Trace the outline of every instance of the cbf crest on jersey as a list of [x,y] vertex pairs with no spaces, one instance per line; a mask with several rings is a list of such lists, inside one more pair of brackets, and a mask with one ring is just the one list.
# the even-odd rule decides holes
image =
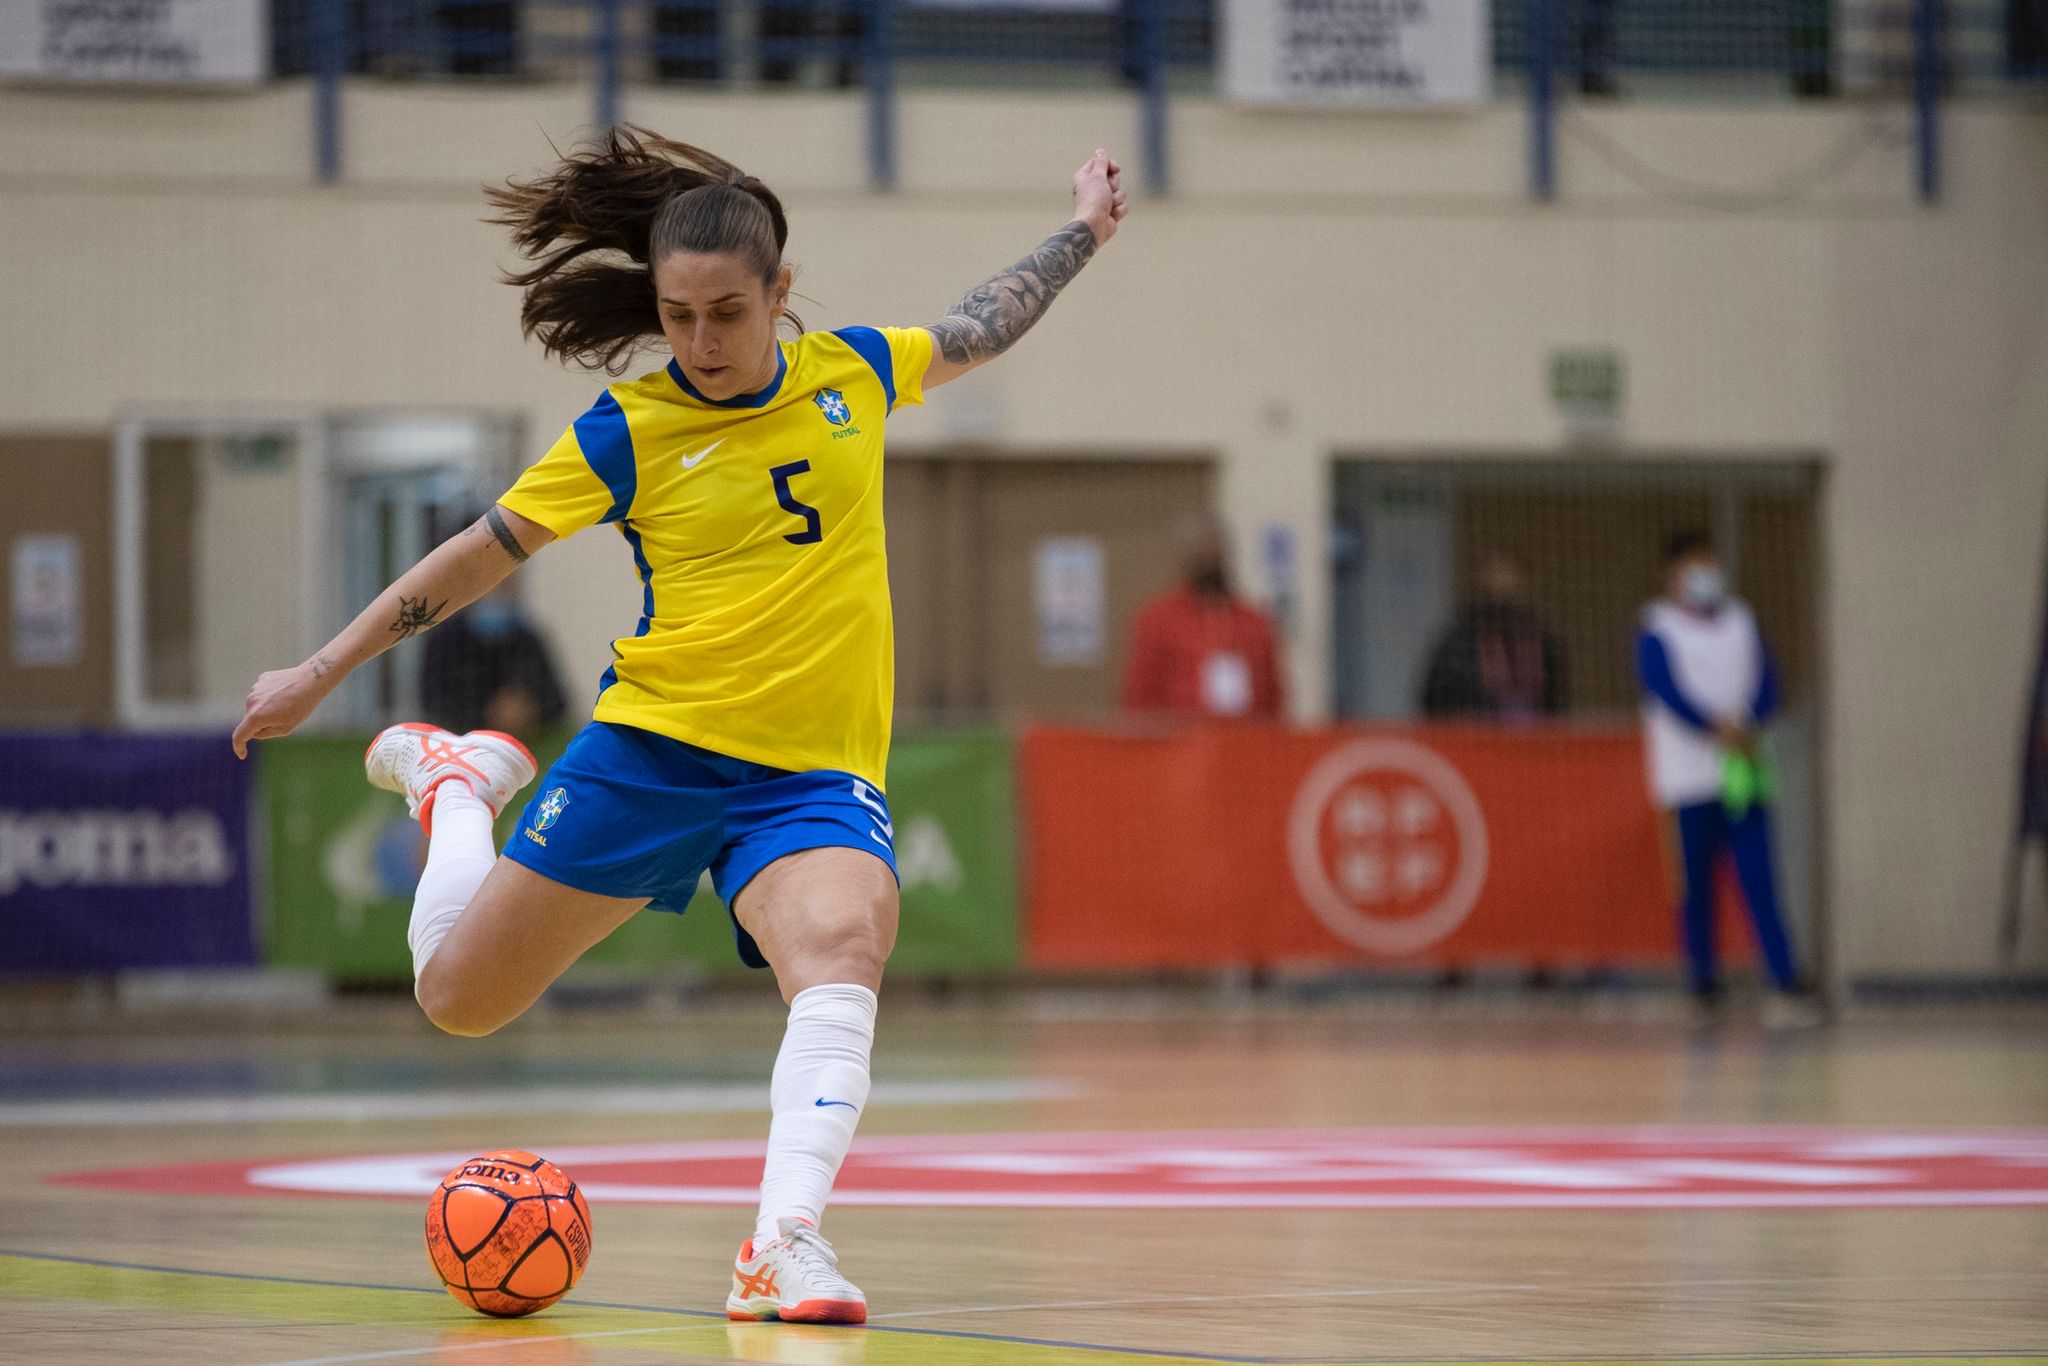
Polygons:
[[813,395],[813,400],[827,420],[835,426],[844,426],[850,422],[852,417],[850,408],[841,392],[830,388],[823,388]]

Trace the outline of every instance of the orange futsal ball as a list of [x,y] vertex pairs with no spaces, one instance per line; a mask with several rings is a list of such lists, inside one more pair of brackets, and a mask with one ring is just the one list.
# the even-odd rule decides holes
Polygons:
[[592,1247],[590,1212],[579,1187],[555,1165],[527,1151],[505,1150],[485,1153],[458,1166],[445,1177],[430,1198],[425,1225],[426,1246],[435,1271],[450,1294],[472,1309],[498,1318],[533,1314],[565,1296],[586,1268]]

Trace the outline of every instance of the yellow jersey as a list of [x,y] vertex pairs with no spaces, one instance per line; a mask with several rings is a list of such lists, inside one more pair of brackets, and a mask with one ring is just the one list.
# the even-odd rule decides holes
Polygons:
[[630,547],[644,591],[638,628],[613,643],[614,662],[601,681],[594,719],[637,727],[736,758],[795,771],[841,769],[883,788],[893,707],[893,635],[882,506],[884,422],[895,406],[920,403],[933,343],[927,330],[855,327],[779,343],[776,379],[757,393],[716,401],[697,394],[676,363],[630,382],[615,383],[498,502],[563,538],[600,521],[616,524]]

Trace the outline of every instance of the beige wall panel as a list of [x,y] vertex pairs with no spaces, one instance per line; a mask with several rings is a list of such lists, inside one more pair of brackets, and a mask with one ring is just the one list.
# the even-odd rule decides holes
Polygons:
[[2039,637],[2043,517],[2048,514],[2048,190],[2038,171],[2048,160],[2048,120],[1977,116],[1956,120],[1949,173],[1958,208],[1937,216],[1846,224],[1837,231],[1831,316],[1841,439],[1828,528],[1833,588],[1830,644],[1835,706],[1829,785],[1835,796],[1833,890],[1845,962],[1862,970],[1980,972],[1989,965],[2006,843],[2012,825],[2022,706]]

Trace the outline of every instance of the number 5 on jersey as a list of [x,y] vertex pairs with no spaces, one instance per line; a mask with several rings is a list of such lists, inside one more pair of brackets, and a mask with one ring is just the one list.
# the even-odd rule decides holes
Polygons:
[[770,472],[779,505],[788,512],[803,519],[806,525],[804,531],[785,534],[784,539],[795,546],[819,543],[823,540],[821,519],[818,509],[797,499],[789,481],[796,475],[808,473],[811,467],[807,459],[794,462],[771,468]]

